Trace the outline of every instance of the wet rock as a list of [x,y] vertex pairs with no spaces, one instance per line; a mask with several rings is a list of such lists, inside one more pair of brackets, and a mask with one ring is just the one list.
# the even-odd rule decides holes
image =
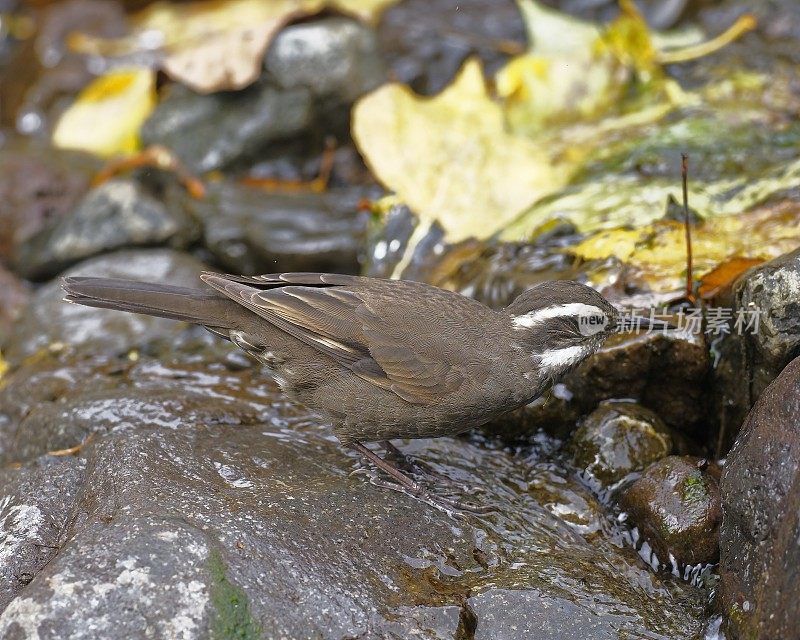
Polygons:
[[326,131],[349,128],[349,104],[360,95],[378,85],[384,77],[382,64],[377,54],[374,35],[369,29],[349,19],[339,17],[321,19],[287,27],[275,39],[265,57],[265,70],[260,80],[244,91],[199,95],[179,86],[174,85],[142,128],[142,137],[146,144],[162,144],[170,148],[195,172],[204,172],[259,160],[274,142],[295,138],[301,133],[309,135],[315,121],[330,119],[343,126],[325,126]]
[[[27,425],[24,434],[41,429],[58,441],[57,420],[79,430],[104,425],[80,452],[87,469],[71,508],[64,546],[0,615],[0,637],[66,638],[81,624],[88,637],[122,636],[141,637],[145,627],[159,637],[198,638],[226,634],[241,637],[407,637],[425,632],[425,637],[511,637],[514,625],[574,632],[577,637],[690,637],[702,628],[702,597],[689,585],[664,582],[619,547],[600,517],[563,470],[532,452],[526,456],[458,437],[399,443],[412,462],[411,472],[438,494],[493,505],[497,510],[487,517],[448,514],[401,493],[374,485],[378,475],[339,447],[327,428],[299,407],[288,405],[273,383],[257,384],[258,370],[212,367],[209,352],[178,350],[169,359],[116,360],[108,356],[50,364],[50,375],[60,381],[50,405],[34,401],[29,415],[60,416]],[[22,377],[30,367],[44,381],[43,360],[33,360],[14,373],[10,382],[22,395]],[[212,418],[213,398],[218,402],[219,419]]]
[[24,308],[28,300],[30,294],[26,286],[10,272],[0,266],[0,346],[3,345],[12,328],[15,321]]
[[[13,365],[49,346],[63,347],[68,345],[87,353],[125,353],[132,349],[145,347],[150,343],[161,341],[167,342],[174,341],[187,326],[168,320],[107,310],[100,311],[63,302],[63,293],[57,280],[39,288],[20,318],[7,342],[7,359]],[[187,255],[166,249],[121,251],[88,260],[63,273],[67,276],[96,276],[128,278],[170,283],[181,286],[199,286],[199,272],[205,268],[203,264]]]
[[[58,638],[73,637],[96,638],[120,637],[193,638],[206,637],[212,613],[211,604],[215,586],[209,566],[212,556],[209,543],[202,531],[175,518],[163,519],[142,514],[122,522],[98,523],[85,529],[80,537],[72,540],[19,597],[12,601],[0,617],[0,633],[6,638]],[[173,562],[177,554],[181,557],[180,564]]]
[[524,24],[516,4],[510,1],[492,2],[485,0],[471,0],[459,2],[457,12],[448,0],[405,0],[391,6],[383,13],[378,30],[378,39],[393,76],[419,93],[430,94],[441,91],[451,80],[468,55],[478,54],[489,73],[493,73],[510,57],[524,52],[526,45]]
[[317,271],[358,272],[358,254],[364,242],[369,215],[358,208],[358,202],[365,192],[357,189],[330,190],[323,194],[303,193],[281,195],[230,183],[220,183],[210,186],[206,199],[187,203],[193,214],[204,223],[204,245],[224,268],[234,272],[248,274],[282,271]]
[[675,568],[702,563],[715,562],[719,555],[719,527],[722,516],[719,487],[715,471],[704,467],[704,462],[697,458],[670,456],[651,465],[620,497],[620,505],[628,514],[630,523],[638,527],[641,535],[650,545],[661,563]]
[[287,26],[277,35],[265,56],[264,67],[270,79],[282,89],[308,88],[316,98],[325,98],[341,104],[347,104],[381,84],[385,77],[383,62],[378,54],[375,34],[367,26],[340,16]]
[[574,464],[591,478],[596,479],[603,487],[610,487],[618,483],[634,472],[643,470],[651,464],[669,455],[672,450],[672,440],[669,430],[655,413],[635,403],[626,402],[602,402],[582,423],[572,436],[569,446]]
[[720,601],[733,638],[798,638],[797,620],[800,615],[800,584],[798,572],[800,559],[800,358],[795,358],[762,394],[750,413],[724,466],[721,483],[724,515],[721,532]]
[[557,221],[545,228],[531,243],[482,241],[471,239],[455,244],[446,241],[444,230],[435,222],[412,249],[408,244],[419,224],[419,217],[403,204],[392,206],[370,233],[365,258],[365,274],[375,277],[390,277],[397,272],[403,279],[420,281],[456,291],[479,300],[493,308],[503,308],[527,288],[544,281],[556,279],[580,279],[580,273],[575,267],[575,261],[559,249],[577,238],[575,227],[565,222]]
[[92,190],[68,213],[18,247],[15,257],[16,270],[26,278],[36,280],[52,277],[67,267],[98,254],[129,247],[168,244],[176,248],[186,247],[199,233],[196,223],[180,208],[167,206],[137,182],[129,179],[113,179]]
[[701,440],[706,434],[708,417],[706,411],[710,365],[708,352],[702,336],[679,332],[624,334],[612,336],[597,353],[591,356],[541,397],[525,407],[510,413],[487,426],[488,430],[511,438],[533,433],[543,428],[566,437],[573,429],[575,422],[595,409],[602,400],[624,398],[632,400],[656,413],[669,428],[693,440]]
[[141,133],[144,144],[159,144],[169,147],[192,170],[200,173],[224,168],[236,162],[252,158],[262,149],[274,141],[284,139],[302,132],[313,120],[312,92],[305,88],[283,90],[264,82],[258,82],[242,91],[217,93],[210,95],[198,95],[179,85],[172,85],[169,92],[142,127]]
[[715,394],[718,399],[718,409],[720,416],[722,453],[730,448],[748,411],[764,390],[788,363],[800,353],[800,249],[746,272],[734,286],[733,301],[734,318],[739,311],[752,311],[753,315],[745,316],[748,322],[756,313],[758,320],[753,326],[744,326],[740,331],[735,328],[720,346],[719,362],[715,372]]
[[0,612],[27,586],[37,573],[56,555],[63,540],[62,534],[68,523],[69,510],[75,499],[85,466],[84,461],[74,458],[50,458],[41,458],[34,463],[18,468],[8,467],[0,471]]
[[24,242],[49,223],[53,222],[71,210],[88,189],[95,161],[79,153],[54,150],[21,149],[12,147],[0,153],[0,201],[3,205],[0,209],[0,261],[9,262],[15,246]]

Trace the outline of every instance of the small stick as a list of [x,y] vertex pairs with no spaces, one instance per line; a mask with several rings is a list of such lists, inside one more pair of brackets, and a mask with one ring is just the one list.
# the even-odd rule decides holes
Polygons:
[[681,153],[681,168],[682,180],[683,200],[684,220],[686,244],[687,269],[686,276],[686,297],[690,302],[694,303],[693,280],[693,264],[691,236],[688,201],[688,155],[685,153]]

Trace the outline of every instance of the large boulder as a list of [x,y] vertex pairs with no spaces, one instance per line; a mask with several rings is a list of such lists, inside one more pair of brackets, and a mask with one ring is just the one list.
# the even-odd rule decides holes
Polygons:
[[[622,637],[688,638],[702,630],[702,596],[688,585],[661,580],[619,544],[597,500],[560,465],[534,448],[523,456],[477,439],[445,438],[398,443],[410,457],[410,471],[436,494],[495,507],[490,516],[446,512],[384,486],[384,480],[356,456],[342,450],[327,427],[301,407],[291,406],[259,369],[225,362],[213,348],[179,343],[161,358],[119,358],[104,352],[76,360],[68,354],[35,358],[9,374],[0,401],[9,414],[0,423],[9,456],[24,465],[14,473],[33,477],[35,467],[48,462],[47,449],[84,444],[76,459],[83,476],[63,491],[62,524],[55,542],[31,529],[21,550],[41,541],[54,547],[43,557],[7,565],[6,575],[25,575],[0,619],[0,638],[170,638],[455,638],[578,637],[593,640]],[[0,526],[20,520],[0,515]],[[0,484],[0,505],[10,489]]]
[[732,304],[734,316],[741,315],[746,321],[741,327],[737,327],[721,345],[719,363],[715,370],[715,382],[718,412],[722,431],[721,443],[723,453],[730,448],[748,412],[764,390],[789,362],[800,353],[800,249],[749,271],[741,277],[734,287]]
[[733,638],[767,640],[777,639],[788,640],[800,638],[797,622],[800,617],[800,358],[795,358],[762,394],[748,416],[724,467],[722,478],[723,519],[721,531],[720,601]]

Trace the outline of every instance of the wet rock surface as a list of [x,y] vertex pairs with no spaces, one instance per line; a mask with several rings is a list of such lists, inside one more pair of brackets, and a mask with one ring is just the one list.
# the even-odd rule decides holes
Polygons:
[[[63,303],[63,292],[58,281],[53,281],[37,290],[7,340],[4,354],[10,363],[15,364],[47,347],[61,348],[65,345],[88,352],[114,351],[123,354],[134,348],[142,347],[146,341],[171,343],[187,326],[164,319],[107,311],[98,312],[82,306]],[[205,268],[203,264],[187,255],[166,249],[126,250],[90,259],[64,272],[65,276],[98,276],[148,280],[156,282],[167,282],[181,286],[199,286],[198,273]]]
[[671,434],[659,417],[651,411],[632,402],[602,402],[583,422],[572,436],[569,445],[574,464],[591,478],[596,479],[603,487],[609,487],[623,480],[631,473],[644,470],[648,465],[670,454],[673,447]]
[[74,458],[50,458],[40,459],[22,468],[8,467],[0,470],[0,610],[4,609],[31,581],[38,572],[58,553],[63,531],[67,527],[70,509],[76,498],[86,461]]
[[735,285],[733,297],[734,309],[754,310],[759,313],[757,326],[747,327],[741,333],[735,332],[720,346],[720,361],[714,376],[718,391],[721,426],[723,430],[721,441],[723,452],[730,448],[748,411],[769,384],[792,359],[800,353],[800,249],[745,273]]
[[598,352],[591,356],[541,397],[525,407],[509,414],[494,425],[495,429],[512,437],[534,433],[541,428],[564,435],[569,433],[577,420],[593,411],[605,399],[630,399],[653,411],[670,428],[693,439],[705,434],[707,417],[704,403],[707,396],[710,371],[709,355],[702,336],[690,335],[680,332],[654,333],[613,335]]
[[334,103],[346,104],[378,86],[386,76],[374,32],[362,24],[343,17],[334,17],[286,27],[278,34],[264,58],[264,67],[270,79],[283,89],[306,88],[317,98],[327,99]]
[[306,193],[276,194],[227,182],[210,186],[205,200],[186,202],[192,214],[203,223],[203,243],[220,265],[234,272],[252,274],[282,271],[335,271],[352,273],[358,271],[358,255],[366,234],[368,214],[358,209],[358,202],[365,192],[359,189],[331,190],[323,194]]
[[491,2],[484,0],[471,0],[459,3],[457,12],[453,10],[453,5],[445,0],[404,0],[386,9],[377,31],[381,47],[394,77],[421,93],[430,94],[440,91],[452,78],[465,59],[472,54],[478,54],[490,72],[497,70],[512,54],[521,52],[526,46],[524,27],[517,5],[511,1]]
[[242,91],[199,95],[175,85],[143,126],[142,137],[145,144],[161,144],[173,150],[189,168],[196,172],[205,172],[256,161],[267,151],[270,143],[286,140],[312,130],[318,119],[330,119],[328,130],[349,126],[349,113],[341,118],[336,108],[348,105],[356,98],[379,84],[384,77],[383,66],[377,51],[374,34],[367,28],[347,18],[328,18],[287,27],[277,35],[265,57],[265,70],[258,82]]
[[798,568],[800,564],[800,430],[800,358],[795,358],[762,394],[750,413],[727,459],[722,476],[723,520],[721,532],[720,599],[734,638],[797,638],[800,595]]
[[163,99],[143,126],[141,133],[144,144],[159,144],[170,148],[194,172],[205,172],[220,169],[241,160],[252,157],[271,142],[289,137],[303,131],[312,121],[312,96],[307,88],[281,90],[262,81],[240,92],[223,92],[210,95],[199,95],[174,84],[169,94]]
[[92,190],[67,214],[29,239],[16,250],[15,261],[17,271],[28,279],[41,279],[54,276],[73,264],[96,255],[127,247],[150,246],[169,244],[177,248],[186,246],[200,233],[193,219],[182,209],[169,206],[137,182],[127,179],[113,179]]
[[97,161],[92,160],[82,154],[49,150],[4,148],[0,156],[0,201],[4,203],[0,210],[0,261],[9,262],[16,246],[32,236],[45,226],[69,212],[88,189],[91,176],[91,168],[97,165]]
[[719,485],[716,470],[704,467],[708,464],[698,458],[670,456],[651,465],[620,497],[620,506],[627,512],[630,522],[639,528],[640,535],[650,544],[661,564],[681,566],[716,562],[719,555],[719,529],[722,516]]
[[0,345],[2,345],[10,332],[15,321],[27,304],[30,293],[27,287],[12,273],[0,266]]
[[[630,549],[620,545],[620,533],[589,491],[549,456],[558,446],[541,443],[513,452],[476,437],[396,442],[409,457],[411,472],[437,495],[474,500],[497,509],[489,515],[450,514],[371,482],[380,478],[354,455],[343,452],[327,427],[300,407],[290,405],[260,370],[230,356],[233,347],[194,331],[153,356],[126,357],[115,344],[96,343],[89,356],[70,349],[45,353],[9,374],[2,391],[4,460],[24,463],[10,473],[27,474],[38,465],[51,464],[48,449],[85,443],[77,457],[58,461],[85,469],[76,489],[64,494],[69,516],[58,537],[60,549],[0,615],[0,636],[58,638],[80,630],[88,637],[107,637],[109,630],[127,637],[213,637],[224,629],[237,637],[408,637],[411,632],[429,638],[513,638],[536,631],[554,639],[565,630],[585,638],[645,637],[656,638],[690,637],[702,627],[701,598],[692,586],[652,573]],[[161,330],[152,327],[137,343],[157,343]]]

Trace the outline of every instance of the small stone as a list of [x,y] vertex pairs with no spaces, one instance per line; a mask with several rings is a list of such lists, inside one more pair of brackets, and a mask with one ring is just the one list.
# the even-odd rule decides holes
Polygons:
[[651,465],[637,481],[621,494],[620,505],[629,515],[629,522],[638,527],[641,534],[653,549],[660,562],[668,565],[674,562],[680,567],[702,563],[715,562],[719,555],[719,529],[722,516],[718,483],[713,473],[701,471],[697,466],[698,458],[670,456]]
[[309,126],[313,117],[312,93],[306,88],[283,90],[261,81],[242,91],[200,95],[178,85],[172,85],[168,94],[159,104],[143,126],[141,133],[144,144],[162,144],[176,153],[185,165],[195,172],[202,173],[225,168],[238,161],[245,161],[254,157],[271,142],[299,134]]
[[568,446],[576,466],[607,488],[626,478],[631,473],[644,470],[648,465],[669,455],[672,450],[672,440],[669,430],[655,413],[633,402],[613,401],[601,403],[599,407],[588,416],[574,433]]
[[175,207],[168,207],[134,180],[114,178],[89,192],[72,211],[18,247],[15,260],[17,271],[29,279],[42,279],[53,276],[72,264],[99,254],[127,247],[160,245],[168,243],[175,247],[185,246],[200,232],[195,223],[185,212]]
[[226,182],[210,186],[206,199],[187,203],[194,215],[204,223],[204,245],[224,268],[236,273],[251,274],[285,271],[329,271],[353,273],[358,272],[358,255],[366,236],[369,214],[358,210],[358,202],[364,192],[358,189],[337,189],[323,193],[270,194],[258,189]]
[[308,88],[316,98],[330,98],[340,103],[349,103],[379,85],[385,78],[383,63],[377,51],[377,43],[373,31],[360,23],[341,17],[333,17],[289,26],[282,30],[275,38],[264,59],[264,66],[271,80],[283,89]]

